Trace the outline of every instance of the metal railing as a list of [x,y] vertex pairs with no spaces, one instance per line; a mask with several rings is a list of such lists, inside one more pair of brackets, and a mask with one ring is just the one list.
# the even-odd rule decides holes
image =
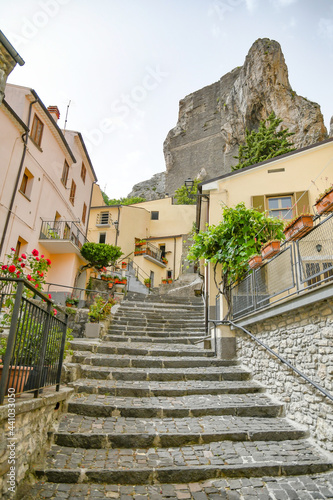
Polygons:
[[231,286],[231,300],[232,310],[231,315],[232,319],[238,319],[291,297],[308,291],[318,286],[333,280],[333,213],[315,226],[312,230],[297,241],[287,241],[281,247],[281,252],[265,263],[259,268],[249,272],[240,282]]
[[92,301],[98,296],[101,296],[107,300],[115,294],[113,289],[106,291],[93,289],[89,289],[77,287],[73,287],[66,285],[59,284],[46,282],[45,284],[47,287],[47,293],[50,293],[52,296],[52,300],[61,305],[65,305],[66,301],[66,298],[74,298],[79,299],[78,307],[84,307],[88,298],[90,303]]
[[81,231],[74,221],[55,221],[42,221],[41,229],[39,238],[43,240],[60,240],[70,241],[76,245],[80,250],[84,244],[88,241],[84,234]]
[[290,368],[308,383],[310,384],[332,401],[333,401],[333,395],[324,388],[319,385],[308,377],[303,373],[295,367],[287,360],[264,343],[261,341],[245,328],[234,323],[233,321],[228,320],[226,321],[221,321],[216,323],[223,324],[232,325],[233,327],[238,328],[248,335],[256,342],[260,345],[271,354],[278,359],[284,364]]
[[162,253],[161,249],[160,249],[149,242],[145,242],[145,244],[144,245],[136,246],[135,250],[134,255],[141,255],[139,254],[147,255],[152,257],[156,260],[165,265],[167,264],[163,261]]
[[32,391],[37,398],[41,388],[56,385],[56,391],[59,391],[63,358],[65,347],[68,315],[59,310],[47,296],[37,290],[25,279],[0,278],[0,285],[1,325],[4,329],[9,328],[6,349],[4,357],[0,382],[0,404],[3,404],[5,395]]

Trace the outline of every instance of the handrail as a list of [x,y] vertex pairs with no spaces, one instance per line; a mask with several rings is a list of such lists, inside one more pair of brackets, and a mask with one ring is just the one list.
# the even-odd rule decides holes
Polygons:
[[238,325],[230,320],[223,320],[221,321],[215,321],[214,324],[230,324],[233,326],[242,330],[247,334],[254,340],[263,347],[269,352],[276,357],[283,363],[285,364],[295,372],[302,378],[312,385],[332,401],[333,401],[333,395],[310,379],[308,377],[295,367],[288,361],[273,350],[261,341],[250,332],[243,327]]

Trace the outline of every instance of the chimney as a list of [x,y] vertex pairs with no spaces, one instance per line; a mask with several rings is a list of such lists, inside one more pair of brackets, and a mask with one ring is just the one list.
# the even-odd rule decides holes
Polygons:
[[57,122],[60,117],[60,113],[58,107],[56,106],[50,106],[47,108],[49,112],[56,122]]

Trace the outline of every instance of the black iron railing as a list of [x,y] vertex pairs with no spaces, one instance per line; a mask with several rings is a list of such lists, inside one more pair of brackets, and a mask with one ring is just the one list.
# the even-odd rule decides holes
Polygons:
[[70,241],[76,245],[80,249],[87,240],[85,236],[81,231],[74,221],[42,221],[40,233],[40,239],[45,240],[60,240]]
[[307,234],[297,241],[285,242],[281,247],[281,252],[271,259],[267,261],[259,268],[249,272],[240,282],[231,286],[232,319],[238,319],[254,312],[268,307],[287,298],[306,292],[320,285],[326,284],[333,279],[333,214],[320,222]]
[[5,395],[33,391],[34,397],[38,397],[41,388],[55,385],[59,391],[63,357],[65,348],[67,325],[68,316],[55,306],[48,296],[38,291],[26,279],[0,278],[0,303],[1,307],[0,322],[5,333],[8,329],[8,336],[3,336],[6,347],[5,354],[2,359],[3,363],[0,381],[0,404],[3,404]]
[[162,250],[155,246],[151,243],[150,242],[146,242],[143,244],[138,244],[136,245],[134,255],[141,255],[141,254],[149,256],[153,258],[159,262],[161,264],[166,265],[167,263],[166,259],[163,256]]

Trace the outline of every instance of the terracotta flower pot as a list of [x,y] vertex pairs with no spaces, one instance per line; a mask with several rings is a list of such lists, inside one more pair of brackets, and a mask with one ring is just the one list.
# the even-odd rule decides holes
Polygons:
[[[33,367],[23,366],[13,366],[9,373],[9,377],[8,388],[15,388],[15,392],[22,392],[25,384],[29,376],[29,374],[33,369]],[[2,376],[3,366],[4,365],[0,365],[0,380]]]
[[269,259],[271,258],[280,252],[280,241],[276,240],[272,240],[274,241],[269,242],[262,246],[261,250],[261,254],[263,259]]
[[288,241],[295,241],[309,232],[313,226],[313,216],[309,215],[301,215],[289,225],[285,228],[284,233]]
[[249,259],[248,263],[250,268],[252,269],[256,269],[260,267],[263,264],[262,255],[256,255]]
[[321,198],[316,202],[315,206],[318,213],[319,214],[321,214],[327,212],[332,212],[333,210],[333,187],[332,190],[327,193]]

